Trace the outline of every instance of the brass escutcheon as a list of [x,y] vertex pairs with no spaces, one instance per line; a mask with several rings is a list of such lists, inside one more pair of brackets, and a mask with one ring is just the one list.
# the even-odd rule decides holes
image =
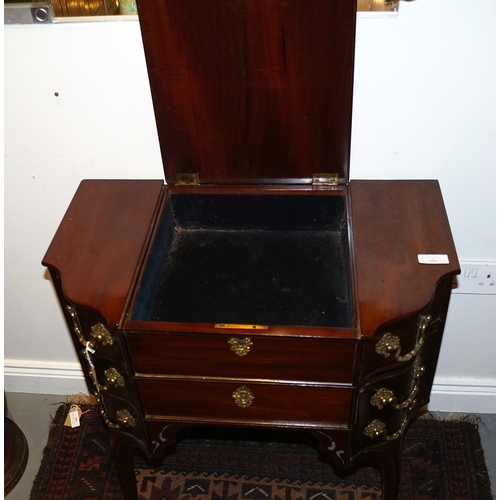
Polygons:
[[230,350],[238,355],[238,356],[243,357],[249,353],[253,344],[252,340],[249,338],[231,338],[227,341],[230,346]]
[[243,386],[233,392],[232,397],[235,401],[236,405],[242,408],[248,408],[252,404],[255,397],[249,389]]
[[110,333],[105,326],[101,323],[97,323],[91,327],[91,335],[96,341],[100,343],[104,346],[109,345],[113,345],[113,339]]
[[429,315],[425,315],[421,314],[419,317],[418,330],[419,337],[417,343],[411,351],[405,355],[401,357],[401,346],[399,338],[389,333],[385,333],[376,345],[375,352],[380,355],[387,357],[393,352],[395,353],[395,357],[398,362],[405,362],[411,360],[418,352],[423,345],[425,339],[426,329],[433,318]]

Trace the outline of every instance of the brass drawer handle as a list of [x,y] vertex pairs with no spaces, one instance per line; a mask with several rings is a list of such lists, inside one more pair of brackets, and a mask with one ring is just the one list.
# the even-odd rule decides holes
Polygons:
[[377,419],[375,419],[369,424],[368,424],[364,430],[364,435],[372,439],[374,439],[385,434],[386,432],[386,424]]
[[380,388],[371,399],[371,405],[381,410],[385,406],[389,404],[393,404],[396,399],[394,392],[392,390],[385,388]]
[[250,352],[253,343],[251,339],[247,337],[248,338],[231,338],[227,341],[230,346],[230,350],[239,356],[242,357],[246,355]]
[[123,427],[134,427],[136,426],[136,422],[134,418],[127,409],[123,409],[116,412],[116,416],[117,424],[114,424]]
[[377,419],[373,420],[364,430],[364,435],[372,439],[375,439],[382,436],[385,441],[391,441],[396,439],[400,437],[403,433],[409,421],[407,417],[405,417],[402,422],[400,427],[394,434],[388,435],[385,423]]
[[415,384],[409,396],[406,400],[401,403],[397,403],[396,397],[392,390],[384,388],[379,389],[375,395],[371,399],[371,405],[381,410],[386,404],[391,404],[394,409],[399,410],[408,408],[414,401],[419,389],[418,384]]
[[419,390],[418,378],[425,372],[425,367],[421,365],[421,358],[417,357],[414,364],[412,372],[413,380],[414,380],[413,387],[407,399],[401,403],[397,403],[396,397],[393,391],[386,388],[379,389],[371,399],[371,405],[381,410],[386,404],[391,404],[394,409],[399,410],[405,409],[411,406],[414,402]]
[[94,394],[98,403],[99,411],[104,420],[106,425],[111,428],[115,429],[131,427],[136,427],[136,421],[129,411],[125,409],[118,410],[116,413],[116,422],[111,421],[107,415],[102,398],[98,391],[94,392]]
[[101,390],[107,391],[110,388],[120,388],[125,386],[124,378],[116,369],[112,367],[104,371],[104,375],[106,380],[106,385],[102,386]]
[[136,423],[135,418],[131,415],[129,411],[125,409],[119,410],[116,413],[116,422],[112,422],[107,416],[104,410],[101,408],[100,412],[105,421],[105,423],[108,427],[116,429],[122,428],[135,427]]
[[401,347],[399,338],[389,333],[385,333],[376,345],[375,352],[380,355],[387,357],[393,352],[395,353],[395,357],[398,362],[405,362],[411,360],[418,352],[425,342],[426,329],[433,318],[429,315],[420,314],[418,328],[419,337],[417,343],[411,351],[405,355],[401,357]]
[[384,387],[378,390],[370,400],[371,404],[381,410],[387,404],[391,404],[395,410],[407,410],[399,428],[394,434],[387,434],[386,425],[376,418],[366,426],[363,434],[371,439],[383,437],[385,441],[391,441],[401,436],[409,422],[409,417],[417,396],[419,388],[418,380],[425,370],[425,366],[420,365],[421,359],[418,355],[413,365],[412,374],[414,382],[413,387],[409,395],[402,403],[398,403],[394,394],[391,390]]
[[413,372],[414,386],[408,398],[403,403],[397,403],[393,392],[385,388],[380,389],[371,399],[371,404],[381,410],[385,404],[392,404],[393,408],[397,410],[407,410],[399,428],[396,432],[390,435],[387,434],[386,425],[381,421],[376,419],[366,426],[364,430],[364,435],[372,439],[382,437],[387,441],[395,440],[402,435],[409,421],[409,416],[414,405],[419,388],[418,379],[425,372],[425,367],[421,365],[421,358],[417,357],[413,366]]
[[236,405],[240,407],[245,409],[249,407],[254,401],[255,397],[251,390],[244,386],[242,386],[233,392],[232,397],[235,401]]
[[113,345],[113,339],[110,333],[102,323],[98,323],[91,327],[91,337],[104,346],[109,345]]

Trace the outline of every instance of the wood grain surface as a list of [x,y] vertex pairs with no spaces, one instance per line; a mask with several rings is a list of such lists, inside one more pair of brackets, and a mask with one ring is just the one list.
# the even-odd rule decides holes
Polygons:
[[[418,180],[384,181],[354,180],[349,185],[352,220],[352,243],[361,335],[370,336],[379,327],[388,321],[409,316],[418,312],[431,302],[437,283],[445,277],[459,273],[460,269],[439,185],[436,180]],[[417,254],[446,254],[449,258],[449,264],[430,265],[420,264],[417,259]]]
[[145,245],[152,228],[164,184],[162,180],[84,180],[80,185],[42,262],[43,265],[56,269],[61,276],[64,293],[70,302],[98,311],[113,325],[119,323]]
[[236,1],[232,0],[149,0],[137,3],[166,178],[172,184],[176,173],[197,172],[202,183],[291,183],[310,182],[312,173],[335,172],[344,180],[348,177],[350,143],[356,2],[352,0],[277,0]]

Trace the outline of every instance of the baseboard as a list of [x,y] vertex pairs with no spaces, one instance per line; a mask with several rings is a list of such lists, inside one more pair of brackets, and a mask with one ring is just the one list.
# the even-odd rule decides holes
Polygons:
[[[6,359],[4,363],[4,387],[7,392],[68,395],[80,392],[88,393],[82,371],[78,362],[50,362]],[[475,413],[496,413],[496,379],[476,379],[436,377],[434,382],[429,405],[429,411]]]
[[466,413],[483,413],[491,414],[496,413],[496,379],[479,378],[469,379],[470,378],[435,377],[430,400],[429,406],[429,411],[455,412]]
[[82,370],[78,362],[50,362],[34,360],[4,359],[4,390],[8,392],[42,394],[70,395],[81,392],[88,393]]

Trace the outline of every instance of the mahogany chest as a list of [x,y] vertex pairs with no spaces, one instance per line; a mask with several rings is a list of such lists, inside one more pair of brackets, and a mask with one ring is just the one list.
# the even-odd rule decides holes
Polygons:
[[349,162],[356,8],[356,0],[140,0],[138,9],[165,172],[165,180],[83,180],[42,262],[50,271],[91,392],[96,396],[109,432],[126,499],[137,499],[132,457],[136,449],[151,458],[159,458],[181,428],[197,426],[268,428],[307,432],[341,471],[371,459],[381,467],[385,500],[397,499],[402,437],[413,414],[428,402],[441,342],[453,277],[460,270],[438,182],[433,180],[370,181],[349,179]]

